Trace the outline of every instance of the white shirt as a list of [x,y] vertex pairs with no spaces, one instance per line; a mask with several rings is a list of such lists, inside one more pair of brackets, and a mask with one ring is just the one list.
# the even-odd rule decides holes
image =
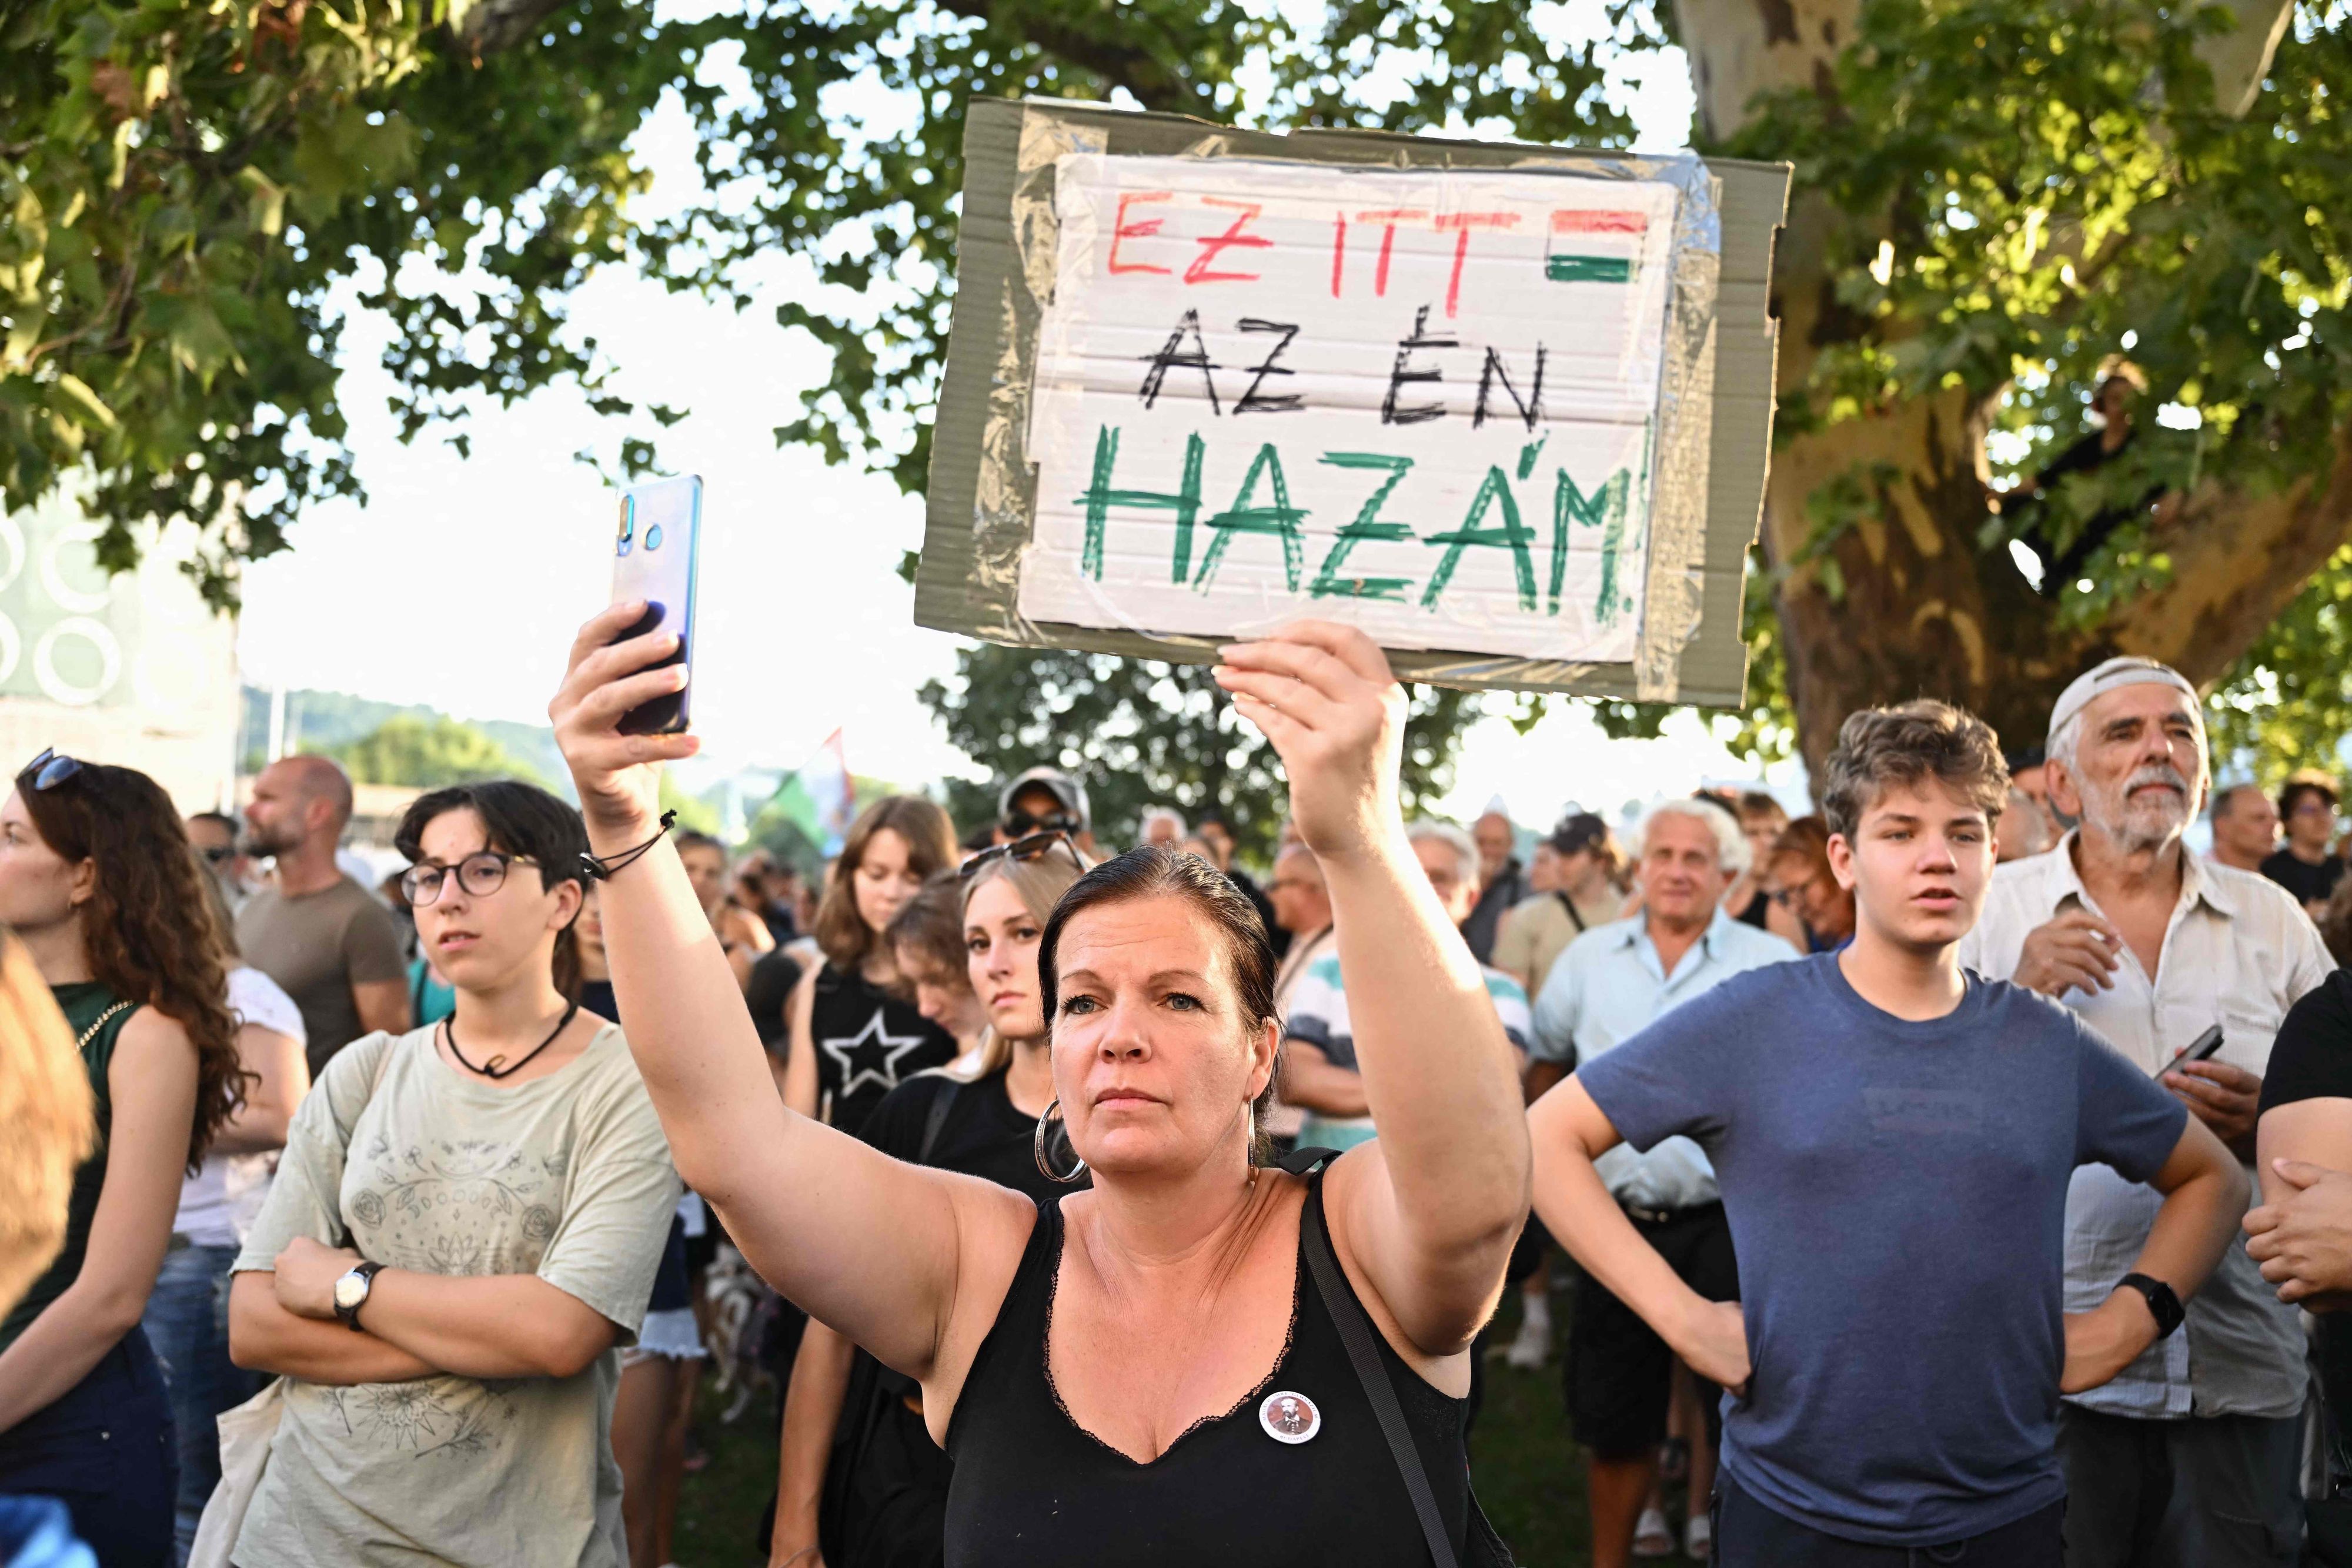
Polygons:
[[[173,1231],[196,1245],[238,1248],[262,1204],[273,1166],[273,1155],[266,1151],[245,1154],[208,1154],[194,1175],[184,1176]],[[299,1009],[284,989],[259,970],[237,963],[227,974],[227,1001],[235,1023],[240,1028],[249,1023],[289,1036],[299,1048],[306,1044],[306,1032]]]
[[[2336,968],[2315,928],[2292,895],[2263,877],[2206,861],[2183,852],[2181,894],[2169,919],[2153,979],[2126,945],[2106,991],[2071,990],[2059,999],[2152,1077],[2213,1024],[2225,1031],[2216,1060],[2263,1076],[2285,1011]],[[2111,1383],[2073,1399],[2084,1406],[2126,1416],[2296,1416],[2305,1400],[2305,1342],[2296,1310],[2279,1301],[2238,1239],[2189,1306],[2185,1329],[2158,1343]],[[2066,1312],[2085,1312],[2105,1300],[2139,1254],[2161,1201],[2159,1195],[2096,1165],[2078,1168],[2068,1196]],[[2103,915],[2083,886],[2074,859],[2078,834],[2069,831],[2053,851],[1997,867],[1980,919],[1958,947],[1961,964],[1990,978],[2013,977],[2027,935],[2071,906]]]
[[[1534,1009],[1535,1058],[1572,1064],[1589,1061],[1640,1033],[1660,1016],[1735,975],[1800,956],[1784,939],[1733,919],[1717,908],[1707,928],[1679,959],[1672,975],[1666,974],[1643,914],[1596,927],[1574,940],[1553,964]],[[1720,1193],[1710,1160],[1697,1144],[1685,1136],[1665,1138],[1644,1154],[1622,1144],[1601,1155],[1594,1168],[1619,1203],[1672,1212],[1719,1200]]]

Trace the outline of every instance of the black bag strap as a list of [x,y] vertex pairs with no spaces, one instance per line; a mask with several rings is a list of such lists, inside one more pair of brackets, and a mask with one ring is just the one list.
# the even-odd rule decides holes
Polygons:
[[944,1082],[929,1107],[916,1164],[928,1166],[950,1111],[964,1084],[964,1080],[944,1075]]
[[[1304,1250],[1322,1303],[1334,1322],[1396,1463],[1420,1523],[1435,1568],[1458,1568],[1458,1559],[1444,1526],[1422,1458],[1411,1437],[1401,1404],[1374,1344],[1372,1325],[1347,1284],[1333,1254],[1323,1219],[1319,1181],[1310,1193],[1301,1218]],[[1317,1150],[1309,1152],[1329,1157],[1328,1151]]]
[[1564,891],[1556,890],[1554,895],[1562,908],[1567,914],[1580,935],[1585,933],[1589,927],[1569,894]]

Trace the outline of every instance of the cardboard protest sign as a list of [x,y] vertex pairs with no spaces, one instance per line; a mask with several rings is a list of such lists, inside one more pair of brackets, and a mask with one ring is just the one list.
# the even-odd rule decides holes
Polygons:
[[[1205,660],[1216,643],[1315,614],[1360,625],[1416,679],[1704,702],[1738,701],[1745,664],[1738,627],[1739,571],[1759,516],[1770,405],[1771,325],[1762,308],[1770,233],[1785,204],[1786,170],[1740,166],[1742,246],[1728,244],[1722,177],[1695,159],[1633,160],[1346,133],[1276,137],[1218,131],[1179,118],[986,100],[971,105],[959,298],[937,433],[917,620],[1005,642]],[[1727,301],[1743,314],[1735,387],[1724,387]],[[1732,251],[1748,277],[1724,277]]]

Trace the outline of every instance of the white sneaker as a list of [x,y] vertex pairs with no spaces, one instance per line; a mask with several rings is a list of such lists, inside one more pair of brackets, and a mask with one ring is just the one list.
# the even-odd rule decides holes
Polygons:
[[1675,1537],[1664,1511],[1654,1508],[1646,1508],[1639,1518],[1631,1553],[1637,1558],[1662,1558],[1671,1555],[1675,1550]]
[[1700,1512],[1693,1515],[1687,1521],[1685,1532],[1685,1555],[1696,1563],[1704,1564],[1711,1562],[1712,1542],[1711,1520],[1707,1513]]
[[1504,1356],[1507,1364],[1516,1369],[1528,1371],[1540,1369],[1548,1358],[1550,1346],[1551,1324],[1548,1303],[1541,1295],[1523,1295],[1524,1312],[1521,1325]]

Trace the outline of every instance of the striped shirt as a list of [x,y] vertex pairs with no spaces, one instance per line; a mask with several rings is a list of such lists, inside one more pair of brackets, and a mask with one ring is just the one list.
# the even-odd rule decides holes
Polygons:
[[[1336,950],[1313,959],[1297,979],[1288,999],[1286,1036],[1317,1047],[1337,1066],[1354,1071],[1358,1066],[1350,1021]],[[1531,1025],[1529,1003],[1518,981],[1499,970],[1481,965],[1485,984],[1511,1044],[1523,1052],[1528,1049]],[[1298,1147],[1318,1146],[1345,1151],[1377,1135],[1370,1117],[1328,1116],[1309,1111],[1298,1135]]]

